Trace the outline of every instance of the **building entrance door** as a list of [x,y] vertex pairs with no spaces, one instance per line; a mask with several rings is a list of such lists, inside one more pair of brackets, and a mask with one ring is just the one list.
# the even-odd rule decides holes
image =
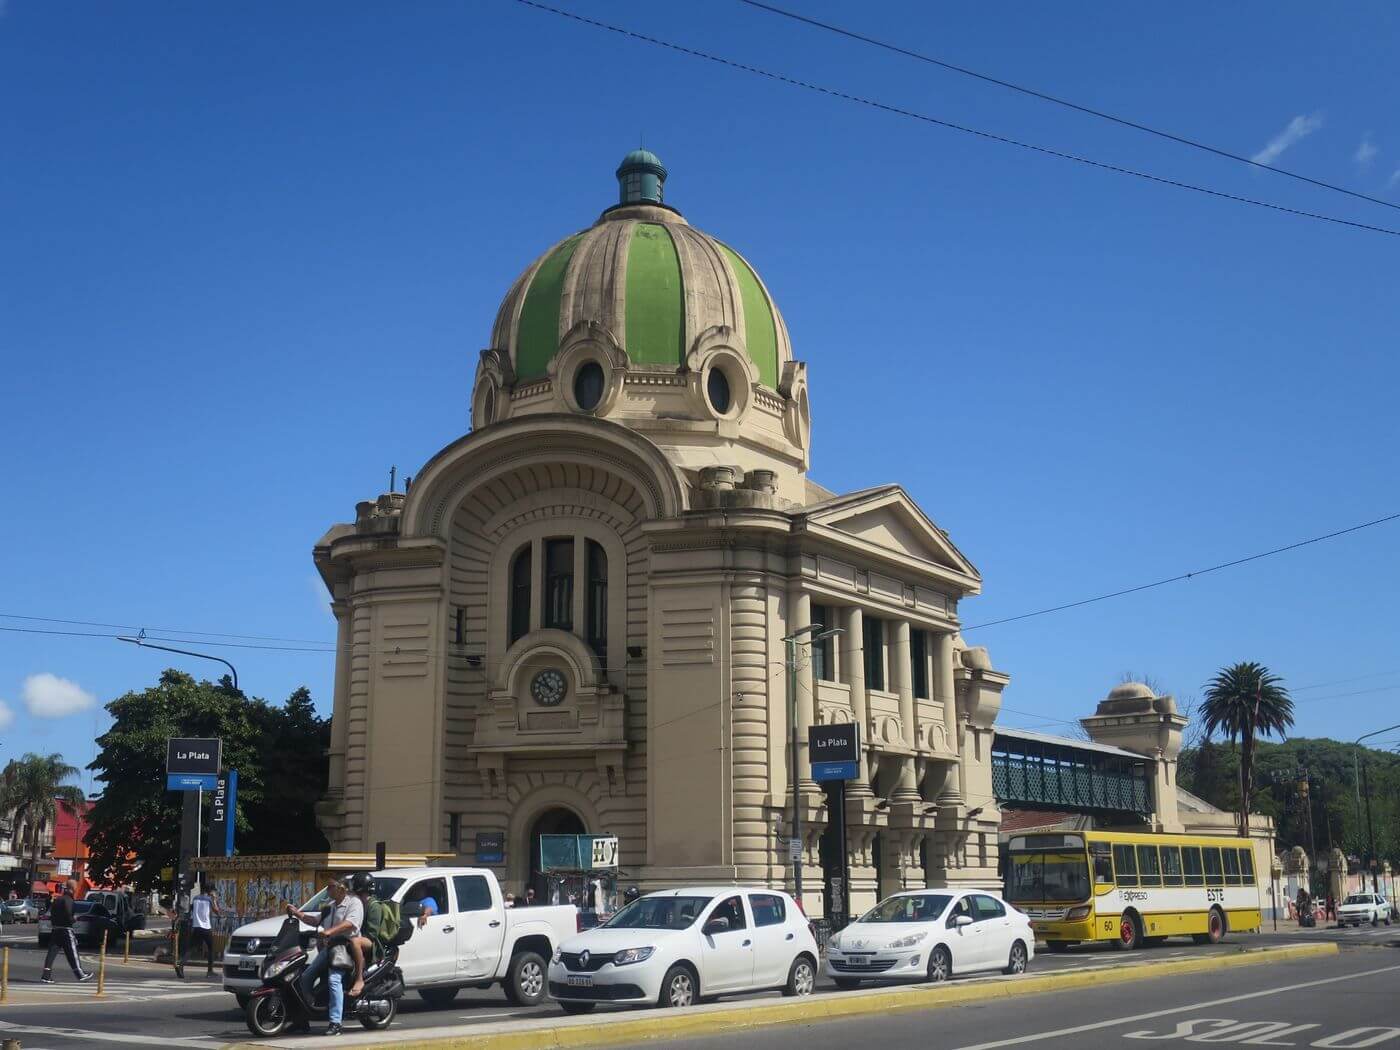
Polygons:
[[[571,810],[560,807],[546,811],[537,818],[529,832],[529,844],[531,868],[526,887],[534,889],[536,904],[550,904],[550,889],[547,878],[542,870],[541,847],[541,835],[583,835],[588,833],[580,817]],[[568,903],[566,899],[559,903]]]

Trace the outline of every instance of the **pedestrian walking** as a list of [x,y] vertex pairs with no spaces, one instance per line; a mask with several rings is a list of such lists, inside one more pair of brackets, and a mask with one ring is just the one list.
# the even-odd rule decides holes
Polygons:
[[76,883],[70,879],[63,886],[62,893],[51,901],[49,913],[51,925],[51,932],[48,950],[40,979],[43,984],[54,984],[52,965],[60,950],[65,955],[77,981],[84,982],[92,979],[94,975],[84,970],[81,964],[73,928],[74,920],[73,895],[76,890]]
[[201,892],[190,899],[189,920],[180,958],[175,965],[176,976],[180,979],[184,980],[184,967],[195,945],[202,945],[207,955],[207,976],[213,976],[214,962],[214,949],[212,935],[212,917],[222,914],[213,895],[205,893],[201,886]]

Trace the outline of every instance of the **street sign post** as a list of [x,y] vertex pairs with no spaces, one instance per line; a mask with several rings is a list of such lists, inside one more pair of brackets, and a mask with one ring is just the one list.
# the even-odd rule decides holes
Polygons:
[[190,871],[190,860],[202,854],[203,811],[202,806],[203,792],[215,790],[221,767],[221,740],[217,738],[168,738],[166,771],[167,779],[167,790],[184,792],[179,873],[186,876]]
[[211,854],[219,856],[232,856],[234,852],[234,843],[237,785],[237,770],[230,770],[217,778],[211,805],[212,810],[210,836]]
[[838,842],[839,873],[830,878],[830,898],[827,908],[836,929],[843,928],[849,920],[849,865],[845,807],[846,781],[858,777],[860,749],[859,725],[854,723],[814,725],[809,728],[809,755],[813,781],[834,783],[832,804],[829,811]]
[[221,740],[217,738],[168,738],[167,743],[167,774],[188,774],[214,777],[221,771]]
[[504,862],[505,852],[505,837],[503,832],[477,832],[475,837],[476,847],[476,854],[475,859],[478,864],[499,864]]

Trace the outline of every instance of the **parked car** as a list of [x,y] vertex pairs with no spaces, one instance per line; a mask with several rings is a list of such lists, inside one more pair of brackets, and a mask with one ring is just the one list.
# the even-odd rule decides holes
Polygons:
[[[390,868],[374,872],[376,898],[399,902],[402,916],[417,920],[424,900],[431,896],[438,908],[400,949],[398,963],[407,986],[433,1007],[445,1007],[462,988],[501,985],[509,1002],[533,1007],[545,999],[547,965],[557,946],[578,931],[578,909],[572,905],[505,908],[498,880],[489,869],[444,867]],[[241,1008],[250,994],[261,985],[261,962],[278,933],[286,916],[277,916],[241,926],[232,933],[223,958],[222,987],[236,996]],[[300,908],[315,913],[330,905],[324,889]],[[303,944],[313,947],[315,928],[302,924]]]
[[39,906],[33,898],[22,898],[0,902],[0,921],[11,923],[22,923],[37,922],[39,915]]
[[1339,926],[1359,926],[1363,923],[1374,925],[1380,922],[1391,925],[1394,910],[1383,895],[1362,892],[1348,895],[1337,909],[1337,921]]
[[757,887],[706,887],[660,891],[640,898],[620,910],[605,923],[565,942],[554,955],[549,971],[549,991],[567,1013],[584,1013],[601,1003],[655,1003],[664,1007],[687,1007],[703,997],[778,988],[788,995],[809,995],[814,989],[819,955],[810,925],[793,899],[783,892]]
[[1028,917],[991,891],[916,890],[890,896],[828,940],[824,971],[840,989],[855,988],[862,980],[876,977],[943,981],[957,973],[999,969],[1008,974],[1024,973],[1034,956],[1035,939]]
[[[74,902],[74,935],[80,946],[98,947],[105,931],[109,947],[118,944],[127,933],[144,927],[145,916],[139,912],[126,894],[99,891],[90,893],[82,900]],[[40,947],[47,947],[51,937],[52,927],[49,915],[46,911],[38,920],[37,940]]]

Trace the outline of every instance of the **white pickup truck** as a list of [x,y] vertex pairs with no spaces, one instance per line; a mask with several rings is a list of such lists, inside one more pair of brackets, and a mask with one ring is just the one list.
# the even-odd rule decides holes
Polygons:
[[[435,1008],[448,1005],[462,988],[501,984],[507,999],[517,1005],[535,1006],[545,998],[548,964],[557,946],[578,932],[578,911],[574,905],[506,908],[497,879],[489,869],[444,867],[389,868],[373,873],[377,898],[400,902],[402,916],[416,921],[412,937],[400,948],[399,963],[407,986]],[[265,952],[280,929],[285,917],[273,917],[242,926],[232,933],[223,960],[223,987],[245,1005],[248,995],[262,983],[259,976]],[[300,909],[316,913],[329,903],[324,888]],[[430,897],[438,906],[421,927],[416,925],[422,901]],[[314,928],[303,924],[303,941],[312,941]]]

